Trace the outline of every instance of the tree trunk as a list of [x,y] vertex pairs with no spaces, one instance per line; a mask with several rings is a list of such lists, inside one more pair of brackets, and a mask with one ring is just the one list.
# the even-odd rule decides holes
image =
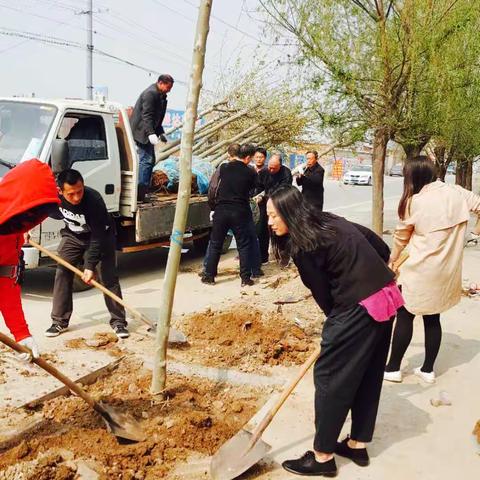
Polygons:
[[402,145],[406,155],[406,157],[405,161],[408,162],[412,160],[416,157],[420,155],[423,148],[423,146],[415,145]]
[[445,178],[447,166],[445,162],[446,150],[445,146],[442,146],[434,148],[434,151],[436,159],[436,163],[438,170],[438,177],[441,181],[445,181]]
[[384,197],[384,174],[387,145],[389,137],[387,133],[381,129],[377,129],[374,134],[372,168],[372,179],[373,183],[372,194],[372,228],[378,235],[382,236],[383,234]]
[[469,159],[467,165],[465,188],[471,191],[473,190],[473,159]]
[[167,344],[176,283],[182,248],[184,232],[186,224],[191,190],[191,177],[192,151],[194,134],[205,59],[206,43],[209,30],[209,22],[212,4],[212,0],[202,0],[200,4],[195,37],[185,118],[181,142],[181,151],[179,163],[180,171],[180,177],[177,201],[168,257],[164,279],[155,345],[152,385],[152,394],[158,394],[165,390],[166,376]]

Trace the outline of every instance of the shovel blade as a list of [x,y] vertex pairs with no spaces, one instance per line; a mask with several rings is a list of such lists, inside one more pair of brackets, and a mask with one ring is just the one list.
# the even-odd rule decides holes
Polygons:
[[[159,308],[142,307],[137,310],[152,321],[152,326],[148,327],[148,332],[152,333],[156,333],[156,327],[158,322],[159,314]],[[188,343],[188,339],[184,333],[174,328],[169,329],[168,343],[173,344],[184,344]]]
[[210,471],[211,477],[215,480],[231,480],[239,476],[263,458],[270,450],[271,446],[259,439],[252,448],[248,450],[252,434],[246,430],[242,429],[233,437],[224,444],[219,449],[212,458],[210,466]]
[[134,442],[140,442],[145,440],[146,436],[138,422],[131,416],[125,413],[120,413],[110,406],[101,405],[103,412],[99,412],[101,415],[109,431],[118,438]]

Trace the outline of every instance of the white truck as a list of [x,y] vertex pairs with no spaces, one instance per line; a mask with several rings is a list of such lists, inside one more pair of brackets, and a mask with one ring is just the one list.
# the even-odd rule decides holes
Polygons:
[[[10,167],[30,158],[36,158],[52,166],[54,170],[73,168],[81,172],[87,185],[100,192],[116,223],[117,233],[117,249],[122,252],[134,252],[169,245],[176,203],[176,195],[158,194],[143,202],[137,202],[138,158],[126,109],[118,103],[108,102],[103,103],[73,99],[45,100],[30,98],[0,98],[0,176],[4,175]],[[210,211],[206,196],[192,195],[186,229],[185,241],[191,241],[200,249],[206,248],[211,224],[209,217]],[[56,251],[64,222],[48,219],[31,232],[32,239],[49,249]],[[33,248],[24,246],[26,268],[35,268],[50,261]]]

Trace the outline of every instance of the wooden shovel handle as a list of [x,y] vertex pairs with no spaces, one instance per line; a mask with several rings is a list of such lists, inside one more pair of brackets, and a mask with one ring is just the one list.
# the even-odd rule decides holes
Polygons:
[[259,439],[278,411],[294,389],[320,355],[320,347],[317,347],[302,366],[297,374],[283,391],[280,397],[257,426],[253,432],[250,441],[249,446],[247,451],[251,449]]
[[[92,279],[90,283],[105,294],[121,305],[134,316],[146,324],[151,327],[155,326],[153,322],[140,312],[124,302],[124,300],[112,292],[100,283],[93,279]],[[83,272],[68,262],[31,239],[29,239],[29,243],[34,247],[58,263],[71,271],[80,277],[83,277]]]
[[[32,362],[40,367],[61,382],[93,408],[101,413],[105,410],[101,406],[77,384],[63,374],[52,365],[40,357],[38,358],[32,358]],[[0,341],[12,349],[20,353],[26,353],[31,354],[30,350],[16,342],[6,335],[0,332]]]

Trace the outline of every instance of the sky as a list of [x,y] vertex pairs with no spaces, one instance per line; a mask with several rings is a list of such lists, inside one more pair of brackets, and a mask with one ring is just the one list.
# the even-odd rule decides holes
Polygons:
[[[128,105],[133,105],[141,91],[156,80],[159,73],[170,73],[177,81],[169,96],[169,108],[184,110],[199,0],[94,0],[94,48],[155,72],[151,73],[102,55],[94,55],[93,82],[95,87],[108,87],[108,99]],[[81,10],[88,10],[88,0],[0,0],[0,96],[31,95],[42,98],[59,98],[63,97],[84,98],[86,94],[86,63],[87,17]],[[276,68],[276,62],[286,56],[283,48],[269,45],[262,14],[258,12],[259,0],[213,0],[213,4],[204,75],[204,88],[215,92],[221,79],[229,75],[235,75],[235,69],[246,71],[256,67],[255,63],[259,57],[267,59],[257,67],[268,71],[273,85],[283,82],[281,69]],[[26,37],[42,38],[46,43]]]

